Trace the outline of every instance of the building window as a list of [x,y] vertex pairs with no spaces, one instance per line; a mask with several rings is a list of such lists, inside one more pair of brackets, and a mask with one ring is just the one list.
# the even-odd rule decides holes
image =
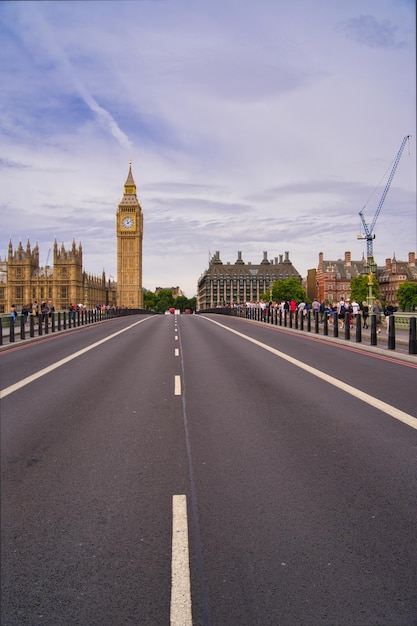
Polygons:
[[61,300],[66,300],[68,296],[67,286],[62,286],[61,289]]
[[17,300],[21,300],[23,297],[23,287],[21,286],[16,286],[15,289],[15,299]]
[[66,278],[67,276],[67,269],[65,266],[63,269],[62,267],[61,274],[62,278]]
[[16,271],[16,278],[21,279],[22,277],[22,270],[21,268],[17,268]]

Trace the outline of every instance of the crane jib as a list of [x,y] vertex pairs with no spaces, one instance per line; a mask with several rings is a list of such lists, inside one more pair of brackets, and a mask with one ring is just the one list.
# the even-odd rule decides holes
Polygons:
[[367,253],[368,265],[372,261],[373,263],[373,240],[375,236],[373,232],[375,225],[380,213],[394,176],[403,152],[405,146],[411,135],[408,135],[403,138],[401,145],[395,158],[394,163],[377,208],[371,224],[368,226],[363,215],[363,210],[359,212],[365,234],[366,243],[367,247]]

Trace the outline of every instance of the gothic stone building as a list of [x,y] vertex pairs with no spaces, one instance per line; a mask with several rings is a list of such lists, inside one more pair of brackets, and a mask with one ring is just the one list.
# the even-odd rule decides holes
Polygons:
[[285,258],[281,255],[272,260],[268,260],[267,251],[263,252],[263,259],[260,264],[245,263],[242,258],[242,253],[238,251],[238,258],[234,264],[227,263],[223,264],[220,258],[220,253],[217,251],[209,262],[209,268],[203,273],[198,282],[197,305],[198,310],[236,304],[242,304],[248,301],[258,301],[261,295],[272,289],[273,283],[279,280],[284,280],[294,277],[301,283],[301,277],[289,259],[289,253],[285,251]]
[[136,194],[136,187],[133,177],[130,163],[128,176],[124,186],[124,192],[123,197],[118,206],[116,217],[117,251],[117,301],[119,306],[126,306],[130,308],[143,308],[142,261],[143,217],[142,209]]
[[44,301],[52,302],[56,310],[67,310],[70,304],[82,304],[87,307],[93,308],[96,304],[105,304],[114,305],[116,292],[115,284],[106,280],[104,272],[101,277],[92,276],[82,270],[82,249],[81,244],[77,247],[74,240],[70,250],[66,250],[64,244],[59,248],[56,239],[53,246],[53,263],[52,267],[48,265],[41,267],[39,263],[39,248],[37,244],[32,249],[29,239],[25,248],[19,243],[17,249],[13,250],[12,242],[9,243],[7,260],[0,261],[0,313],[8,313],[13,303],[19,312],[24,305],[31,305],[36,301],[39,305]]
[[117,255],[117,284],[113,281],[107,280],[104,271],[101,276],[93,276],[83,271],[81,243],[77,248],[74,240],[70,249],[66,250],[64,244],[59,248],[56,240],[53,247],[53,265],[41,267],[39,263],[39,248],[37,243],[32,249],[29,239],[25,248],[20,241],[15,251],[10,240],[7,259],[0,261],[0,313],[8,313],[13,303],[19,312],[22,306],[45,301],[52,302],[56,310],[65,310],[72,304],[81,304],[91,309],[97,305],[124,306],[138,308],[143,307],[142,270],[142,253],[143,219],[142,210],[136,195],[136,187],[133,177],[130,163],[129,171],[124,187],[123,197],[118,206],[116,217]]

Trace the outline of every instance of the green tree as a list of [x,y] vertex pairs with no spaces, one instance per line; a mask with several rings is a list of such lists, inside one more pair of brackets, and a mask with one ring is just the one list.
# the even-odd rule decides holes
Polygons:
[[157,298],[157,297],[155,293],[150,291],[146,291],[145,293],[144,291],[144,308],[150,310],[156,310]]
[[157,295],[157,300],[155,310],[159,312],[163,313],[170,308],[174,306],[174,300],[171,289],[161,289]]
[[278,281],[274,282],[272,292],[272,296],[274,301],[279,302],[294,299],[298,303],[302,301],[306,301],[306,293],[305,291],[299,282],[294,276],[290,278],[282,281]]
[[[351,294],[350,296],[351,300],[355,300],[359,303],[361,303],[367,299],[369,294],[369,288],[368,284],[369,280],[368,275],[359,275],[351,280],[350,286],[351,290]],[[374,298],[380,298],[380,292],[379,283],[374,276],[372,288],[372,293]]]
[[147,290],[144,294],[144,307],[149,310],[160,312],[164,312],[172,307],[179,310],[183,313],[186,309],[195,310],[196,306],[196,297],[189,299],[185,296],[179,296],[174,298],[170,289],[165,289],[158,292],[158,294]]
[[414,311],[417,309],[417,283],[411,282],[404,282],[399,286],[397,293],[397,299],[401,309]]
[[196,306],[196,297],[194,297],[190,299],[185,296],[178,296],[174,301],[174,307],[180,310],[182,314],[186,309],[190,309],[191,311],[195,310]]

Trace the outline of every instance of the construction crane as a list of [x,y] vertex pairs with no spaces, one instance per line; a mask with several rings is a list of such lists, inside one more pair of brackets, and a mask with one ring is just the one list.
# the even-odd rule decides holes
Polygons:
[[375,225],[380,213],[391,184],[404,149],[407,142],[410,138],[410,134],[403,138],[401,145],[397,154],[390,174],[372,221],[369,226],[366,222],[363,213],[365,206],[359,213],[363,227],[364,233],[357,236],[358,239],[366,239],[367,257],[368,266],[374,265],[373,250],[373,240],[375,236],[373,232]]

